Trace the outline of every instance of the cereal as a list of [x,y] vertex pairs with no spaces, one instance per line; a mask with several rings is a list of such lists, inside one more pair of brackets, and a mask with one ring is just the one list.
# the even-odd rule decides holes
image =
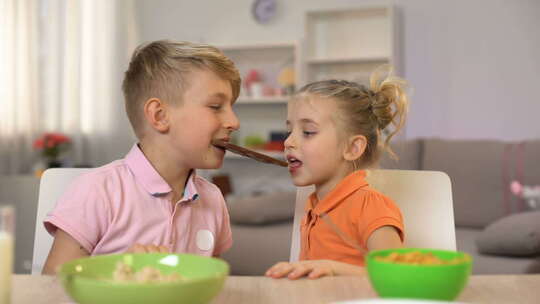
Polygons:
[[403,264],[420,265],[452,265],[462,263],[468,259],[465,257],[457,257],[450,260],[445,260],[438,257],[429,252],[425,253],[418,251],[410,251],[412,252],[403,253],[393,252],[387,256],[377,256],[374,258],[378,261]]
[[167,275],[163,274],[157,269],[153,267],[149,266],[143,267],[140,271],[136,272],[133,271],[132,267],[123,262],[119,262],[116,267],[115,271],[113,273],[113,281],[117,282],[128,283],[154,283],[171,282],[178,281],[183,279],[178,273],[174,273]]

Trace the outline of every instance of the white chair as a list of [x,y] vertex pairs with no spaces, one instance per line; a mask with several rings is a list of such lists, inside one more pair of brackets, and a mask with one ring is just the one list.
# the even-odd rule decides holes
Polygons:
[[74,168],[56,168],[46,170],[42,176],[40,182],[35,231],[32,267],[32,274],[40,274],[41,272],[53,242],[53,238],[48,233],[43,225],[43,221],[47,215],[54,207],[57,201],[67,188],[71,181],[81,174],[88,171],[90,169]]
[[[384,170],[372,170],[368,172],[367,180],[371,187],[392,198],[398,205],[404,218],[405,234],[405,247],[428,248],[456,250],[456,244],[451,182],[447,173],[432,171],[396,170]],[[313,186],[297,188],[297,194],[290,257],[291,262],[297,261],[300,250],[300,223],[304,213],[304,207],[308,197],[314,190]]]

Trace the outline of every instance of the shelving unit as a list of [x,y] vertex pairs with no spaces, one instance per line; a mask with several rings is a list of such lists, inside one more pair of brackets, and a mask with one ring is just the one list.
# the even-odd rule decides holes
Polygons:
[[[283,68],[290,67],[295,70],[295,82],[299,84],[299,71],[301,68],[299,57],[300,52],[298,43],[294,42],[284,42],[284,43],[218,46],[230,59],[234,61],[243,79],[244,80],[249,71],[253,69],[260,71],[263,84],[272,88],[281,88],[278,82],[278,77]],[[241,93],[235,104],[235,110],[241,123],[239,131],[235,132],[240,144],[243,145],[243,139],[247,136],[254,135],[258,135],[265,139],[268,139],[272,131],[285,131],[286,106],[290,96],[284,95],[259,96],[257,97],[249,96],[245,86],[242,86]],[[227,154],[226,158],[236,158],[240,159],[240,157],[233,154]]]
[[[277,81],[280,71],[286,67],[293,67],[297,73],[301,68],[299,57],[299,44],[295,42],[287,42],[283,43],[267,44],[239,45],[218,46],[230,59],[234,61],[243,79],[244,80],[249,71],[253,69],[258,70],[262,75],[262,82],[267,86],[274,88],[281,88]],[[240,99],[251,98],[243,85],[241,92]],[[283,98],[283,96],[275,96],[261,96],[261,99]],[[299,82],[298,72],[295,83]]]
[[[295,71],[296,89],[309,82],[332,78],[346,79],[368,84],[369,76],[374,69],[383,64],[389,63],[397,67],[397,46],[395,34],[395,15],[392,6],[381,6],[377,7],[359,7],[348,9],[310,11],[306,13],[304,38],[303,42],[263,43],[256,43],[248,45],[226,45],[218,46],[230,58],[234,61],[244,80],[249,71],[253,69],[260,71],[265,85],[275,88],[279,87],[277,79],[280,72],[284,67],[293,67]],[[240,145],[244,144],[243,139],[250,135],[258,135],[266,139],[272,131],[285,131],[286,106],[290,96],[277,95],[253,97],[248,95],[243,85],[240,96],[235,105],[235,110],[242,124],[236,135]],[[275,157],[283,157],[281,152],[261,151]],[[244,159],[234,154],[226,153],[227,159]]]
[[[381,64],[390,63],[399,71],[397,54],[399,49],[394,29],[396,22],[392,7],[358,7],[347,9],[310,11],[306,13],[304,33],[298,42],[268,43],[258,43],[239,45],[226,45],[218,46],[230,58],[234,61],[240,72],[243,79],[252,68],[263,72],[262,78],[266,84],[274,87],[278,86],[277,78],[282,68],[286,66],[293,67],[295,71],[296,90],[311,81],[333,78],[354,80],[366,84],[370,73]],[[213,170],[200,170],[200,174],[208,178],[215,175],[230,175],[235,195],[251,195],[262,192],[294,191],[287,168],[261,163],[239,155],[227,152],[225,156],[226,160],[221,168]],[[235,111],[240,120],[240,129],[232,135],[237,137],[237,143],[244,146],[244,137],[251,135],[258,135],[267,139],[271,131],[286,131],[285,123],[289,96],[262,96],[255,98],[249,95],[243,87],[239,98],[234,105]],[[283,152],[267,151],[258,151],[275,158],[284,159]]]
[[391,6],[382,7],[364,7],[342,10],[331,10],[311,11],[306,14],[305,35],[305,61],[303,65],[303,81],[309,82],[333,78],[345,79],[367,84],[372,71],[380,65],[388,63],[394,65],[396,61],[395,50],[394,23],[394,12]]

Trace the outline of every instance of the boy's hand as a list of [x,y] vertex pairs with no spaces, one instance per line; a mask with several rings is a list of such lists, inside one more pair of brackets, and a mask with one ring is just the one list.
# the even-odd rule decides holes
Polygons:
[[127,250],[127,253],[170,253],[170,251],[168,247],[164,246],[148,245],[144,245],[136,243]]
[[333,265],[336,262],[329,260],[308,260],[306,261],[301,261],[293,263],[285,262],[281,262],[276,264],[269,269],[265,274],[266,276],[274,278],[281,278],[286,277],[293,280],[302,277],[306,276],[311,279],[319,278],[325,276],[333,276],[335,273]]

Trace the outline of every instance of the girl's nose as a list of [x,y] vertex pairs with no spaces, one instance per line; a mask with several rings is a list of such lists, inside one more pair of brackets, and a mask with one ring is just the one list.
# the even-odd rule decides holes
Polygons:
[[294,147],[294,142],[293,138],[292,133],[289,133],[289,134],[286,139],[284,143],[284,145],[285,149],[289,149]]

